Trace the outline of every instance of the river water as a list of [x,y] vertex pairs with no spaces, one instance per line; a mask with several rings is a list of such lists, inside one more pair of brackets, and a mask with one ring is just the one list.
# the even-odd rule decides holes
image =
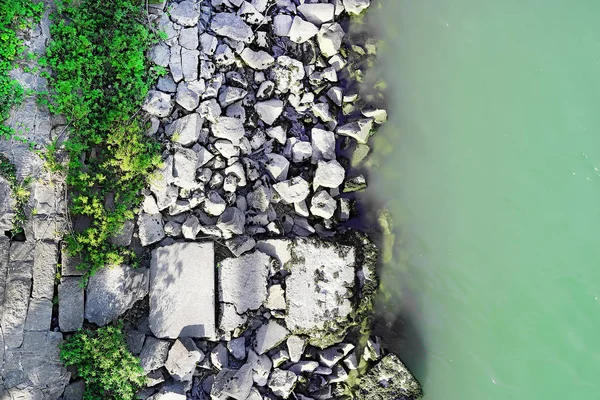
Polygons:
[[380,319],[377,330],[409,366],[424,386],[426,400],[515,399],[600,399],[600,23],[600,2],[596,0],[383,0],[369,11],[371,26],[384,42],[379,58],[380,73],[387,82],[390,120],[374,137],[373,172],[368,191],[392,212],[396,237],[393,260],[382,271],[383,289],[378,304]]

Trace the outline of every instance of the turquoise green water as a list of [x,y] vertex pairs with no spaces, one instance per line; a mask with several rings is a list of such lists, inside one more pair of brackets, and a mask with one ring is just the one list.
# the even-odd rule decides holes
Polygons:
[[389,87],[390,121],[374,138],[379,167],[368,191],[384,199],[396,218],[396,260],[383,271],[384,288],[389,298],[379,307],[383,319],[394,334],[387,338],[423,383],[427,400],[514,399],[599,399],[600,395],[600,28],[600,2],[593,0],[503,0],[387,0],[384,8],[371,10],[371,18],[387,45],[379,58]]

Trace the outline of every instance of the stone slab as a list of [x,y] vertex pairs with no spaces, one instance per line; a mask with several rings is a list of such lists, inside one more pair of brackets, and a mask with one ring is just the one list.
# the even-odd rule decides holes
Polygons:
[[59,326],[62,332],[70,332],[75,331],[83,326],[84,314],[84,288],[80,285],[81,279],[77,277],[64,277],[58,287],[59,309]]
[[25,326],[25,330],[30,331],[49,331],[51,326],[52,308],[52,302],[48,299],[34,299],[30,299]]
[[[267,297],[267,290],[269,271],[271,260],[269,256],[259,251],[255,251],[236,258],[228,258],[222,261],[218,270],[219,300],[222,302],[229,303],[234,305],[238,314],[242,314],[249,310],[256,310],[264,303]],[[252,276],[252,280],[247,278]]]
[[212,242],[193,242],[187,243],[179,242],[153,250],[150,271],[150,306],[149,325],[155,336],[162,338],[193,337],[203,337],[212,338],[216,337],[215,328],[215,285],[214,246]]
[[77,266],[81,264],[82,260],[80,256],[73,256],[68,254],[66,245],[64,242],[61,246],[61,276],[81,276],[85,273],[81,270],[77,270]]
[[56,275],[56,267],[58,259],[58,250],[56,242],[50,242],[38,241],[35,246],[33,270],[33,282],[32,297],[40,299],[43,298],[48,299],[52,299],[54,292],[54,283]]

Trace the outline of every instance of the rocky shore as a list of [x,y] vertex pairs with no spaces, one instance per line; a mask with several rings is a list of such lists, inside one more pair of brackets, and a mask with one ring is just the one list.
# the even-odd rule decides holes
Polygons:
[[[151,61],[168,72],[158,80],[142,108],[148,115],[148,134],[163,144],[163,163],[146,190],[137,218],[125,224],[120,234],[112,238],[113,244],[133,248],[145,261],[139,269],[124,265],[103,269],[91,277],[85,289],[79,284],[83,273],[75,268],[79,261],[61,252],[61,279],[57,287],[54,330],[44,326],[45,341],[60,341],[60,336],[84,327],[107,325],[124,317],[128,347],[138,357],[149,380],[139,395],[140,399],[166,400],[187,399],[239,400],[278,399],[420,399],[421,387],[397,356],[387,353],[378,338],[369,336],[372,302],[378,283],[376,274],[377,248],[367,236],[344,225],[355,214],[353,192],[367,187],[366,178],[353,169],[349,159],[341,156],[340,146],[352,148],[357,158],[367,150],[368,139],[387,118],[386,110],[374,107],[352,90],[353,73],[348,66],[350,54],[374,54],[371,45],[345,42],[345,25],[368,8],[371,0],[298,1],[294,0],[188,0],[148,2],[149,21],[166,35],[148,54]],[[38,390],[31,371],[15,368],[21,378],[7,385],[7,360],[4,356],[0,388],[13,397],[34,391],[39,399],[81,399],[84,388],[81,380],[68,383],[69,373],[53,362],[62,378],[53,390]],[[0,241],[0,256],[19,246]],[[33,321],[33,294],[23,318]],[[51,242],[58,260],[59,242]],[[4,318],[0,338],[7,339]],[[0,263],[0,267],[10,272],[10,263]]]

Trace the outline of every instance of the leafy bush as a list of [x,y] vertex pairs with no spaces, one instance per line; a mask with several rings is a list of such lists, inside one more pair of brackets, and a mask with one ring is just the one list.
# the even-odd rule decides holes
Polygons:
[[61,344],[60,357],[65,366],[75,366],[77,377],[83,378],[86,387],[84,396],[84,400],[103,400],[110,399],[127,400],[134,399],[136,391],[144,385],[146,377],[138,359],[132,355],[127,348],[124,335],[119,327],[107,326],[94,331],[84,330],[78,332]]
[[2,0],[0,3],[0,137],[10,138],[14,135],[14,131],[3,123],[9,116],[10,109],[15,105],[21,102],[25,93],[23,89],[18,82],[10,77],[9,73],[14,67],[14,63],[24,51],[22,40],[18,37],[16,32],[31,26],[32,23],[39,22],[43,11],[43,2],[39,2],[35,3],[30,0]]
[[[143,101],[156,76],[165,69],[151,68],[145,57],[145,51],[159,39],[144,24],[145,19],[143,3],[138,0],[114,0],[110,2],[100,2],[96,0],[63,0],[57,2],[57,11],[51,29],[52,40],[47,49],[47,57],[40,62],[52,68],[53,74],[49,78],[50,92],[45,101],[52,112],[67,116],[71,136],[63,145],[70,161],[61,167],[66,171],[71,196],[70,211],[73,216],[85,216],[91,219],[91,226],[81,233],[72,234],[66,238],[71,254],[82,254],[84,262],[82,269],[89,269],[88,276],[105,265],[121,263],[133,255],[128,251],[111,245],[108,240],[128,220],[134,218],[133,208],[139,205],[139,194],[151,173],[160,162],[159,145],[145,136],[145,127],[138,115]],[[112,202],[105,201],[109,197],[115,198]],[[60,164],[50,162],[56,169]]]

